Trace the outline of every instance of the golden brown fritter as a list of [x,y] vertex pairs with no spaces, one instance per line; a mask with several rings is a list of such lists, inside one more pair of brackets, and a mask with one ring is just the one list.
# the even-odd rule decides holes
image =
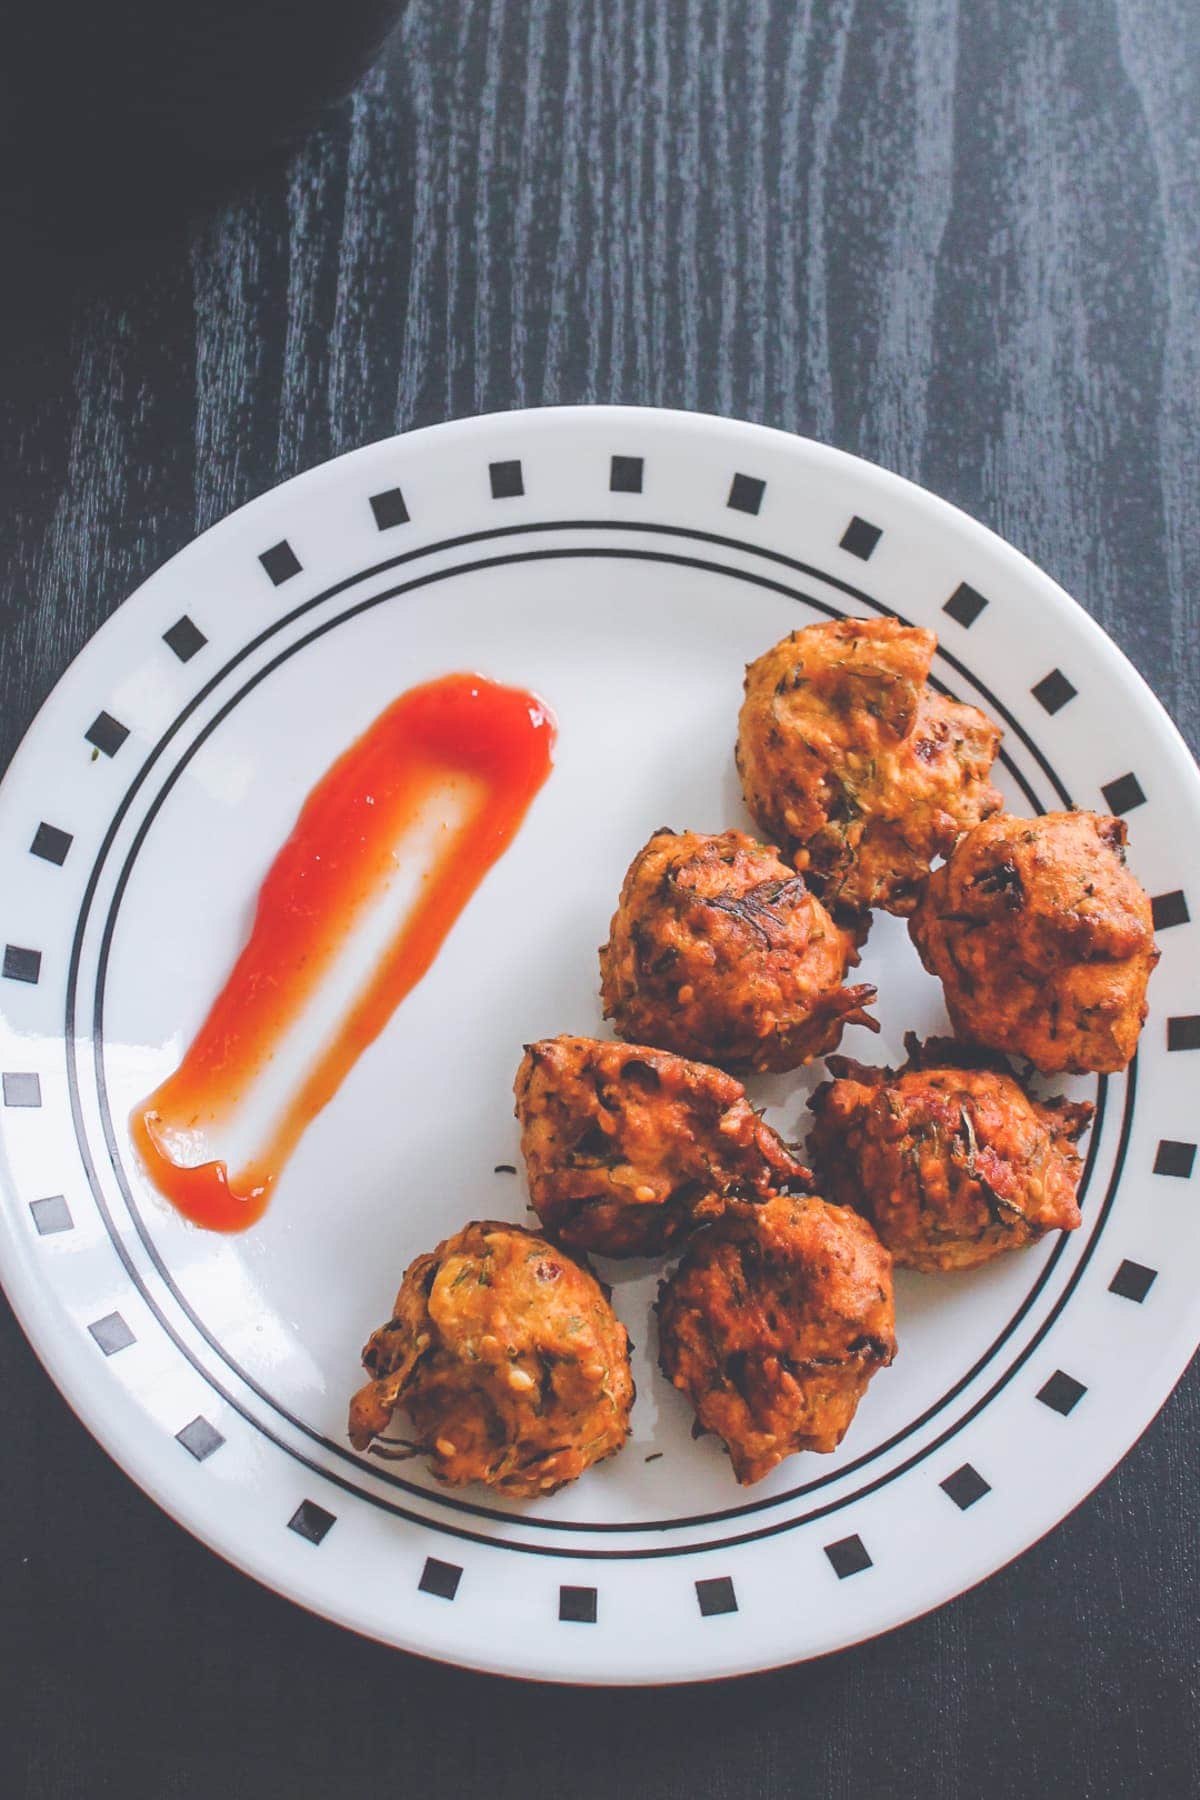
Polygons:
[[892,1260],[866,1221],[857,1214],[816,1197],[779,1197],[757,1206],[733,1205],[718,1223],[697,1235],[678,1268],[659,1290],[660,1363],[666,1376],[693,1402],[699,1425],[725,1440],[740,1484],[757,1482],[787,1456],[801,1450],[832,1452],[844,1436],[872,1374],[895,1356]]
[[958,1036],[1027,1059],[1044,1073],[1122,1070],[1131,1060],[1146,1013],[1145,990],[1156,960],[1150,899],[1125,865],[1126,826],[1118,819],[1087,812],[1058,812],[1027,820],[1002,814],[976,827],[932,876],[908,927],[926,968],[941,979],[951,1020]]
[[734,1070],[787,1071],[836,1046],[847,1022],[878,1026],[863,1010],[876,994],[872,986],[842,987],[847,962],[858,960],[850,941],[799,877],[771,850],[736,830],[713,836],[661,829],[637,855],[626,875],[607,944],[600,951],[604,1009],[621,1036]]
[[1090,1103],[1036,1102],[1001,1063],[949,1040],[932,1040],[923,1047],[908,1039],[909,1061],[902,1069],[868,1068],[841,1057],[829,1059],[833,1080],[816,1089],[810,1102],[817,1118],[807,1148],[820,1167],[822,1188],[838,1203],[863,1211],[898,1264],[926,1272],[972,1268],[1005,1251],[1035,1243],[1049,1230],[1075,1230],[1081,1219],[1075,1198],[1083,1166],[1074,1146],[1092,1119]]
[[781,1187],[808,1185],[808,1172],[750,1105],[741,1082],[716,1068],[646,1046],[620,1044],[583,1037],[561,1036],[528,1046],[514,1085],[532,1203],[544,1226],[569,1246],[617,1257],[659,1254],[699,1222],[719,1216],[729,1198],[762,1199]]
[[610,1306],[607,1292],[591,1273],[544,1239],[510,1223],[473,1222],[406,1269],[391,1321],[372,1334],[362,1356],[371,1379],[350,1401],[349,1437],[360,1451],[385,1431],[395,1409],[406,1411],[412,1423],[411,1448],[429,1453],[436,1478],[454,1487],[476,1480],[512,1498],[548,1495],[620,1449],[629,1433],[629,1414],[634,1395],[627,1333]]
[[871,907],[908,914],[933,860],[949,852],[960,834],[1000,808],[1001,796],[988,780],[1002,731],[979,710],[937,694],[926,683],[938,639],[929,631],[904,626],[893,617],[814,624],[794,632],[747,667],[736,755],[747,806],[764,832],[782,846],[836,916],[864,916]]

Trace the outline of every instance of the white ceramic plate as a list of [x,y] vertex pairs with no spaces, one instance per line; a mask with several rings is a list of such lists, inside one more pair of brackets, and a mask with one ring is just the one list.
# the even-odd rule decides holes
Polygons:
[[[483,417],[370,446],[284,485],[211,530],[150,579],[97,634],[41,711],[0,790],[2,1177],[0,1271],[30,1340],[80,1417],[137,1482],[187,1527],[250,1574],[314,1610],[395,1645],[486,1670],[586,1682],[664,1682],[745,1672],[837,1649],[914,1617],[985,1577],[1042,1535],[1089,1492],[1143,1430],[1183,1370],[1199,1335],[1200,1219],[1192,1177],[1200,1008],[1193,906],[1200,894],[1200,784],[1185,748],[1144,684],[1087,616],[1031,564],[968,518],[890,474],[812,442],[708,417],[600,407]],[[1018,811],[1078,804],[1127,814],[1135,869],[1154,897],[1163,951],[1139,1058],[1127,1076],[1063,1084],[1097,1102],[1080,1231],[966,1276],[898,1280],[899,1360],[875,1380],[839,1453],[793,1458],[756,1489],[739,1490],[714,1440],[691,1441],[687,1407],[656,1372],[652,1265],[602,1264],[637,1346],[635,1436],[620,1456],[540,1505],[438,1489],[420,1464],[384,1465],[351,1452],[343,1433],[362,1340],[384,1318],[409,1258],[478,1215],[528,1220],[518,1159],[509,1085],[524,1042],[547,1033],[600,1031],[596,957],[626,864],[653,828],[745,826],[731,755],[743,664],[791,628],[830,615],[893,612],[940,633],[936,678],[1005,724],[1003,788]],[[515,842],[460,918],[434,967],[302,1141],[260,1226],[233,1238],[190,1229],[149,1188],[129,1150],[127,1111],[174,1067],[242,942],[259,882],[314,780],[392,697],[418,681],[461,667],[542,692],[560,719],[557,765]],[[879,983],[882,1039],[851,1029],[843,1047],[870,1060],[899,1059],[903,1031],[945,1029],[941,998],[895,919],[878,918],[861,974]],[[759,1086],[783,1130],[800,1134],[813,1073]]]

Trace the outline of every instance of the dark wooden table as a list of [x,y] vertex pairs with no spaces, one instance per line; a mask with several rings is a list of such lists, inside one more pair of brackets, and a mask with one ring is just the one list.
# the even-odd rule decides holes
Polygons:
[[[1129,652],[1195,745],[1200,722],[1200,8],[1183,0],[415,0],[380,65],[299,152],[186,223],[182,198],[130,231],[58,234],[53,253],[7,247],[3,303],[0,753],[7,760],[41,700],[98,623],[159,563],[232,507],[318,461],[381,435],[485,409],[614,399],[722,411],[813,434],[921,480],[1003,533],[1066,585]],[[297,1797],[379,1793],[724,1800],[737,1795],[1183,1795],[1200,1790],[1197,1714],[1200,1385],[1195,1368],[1121,1469],[1047,1541],[976,1592],[882,1641],[818,1664],[712,1689],[607,1693],[526,1687],[419,1663],[309,1617],[222,1565],[146,1501],[74,1421],[5,1310],[0,1326],[3,1535],[0,1544],[0,1792],[25,1797]]]

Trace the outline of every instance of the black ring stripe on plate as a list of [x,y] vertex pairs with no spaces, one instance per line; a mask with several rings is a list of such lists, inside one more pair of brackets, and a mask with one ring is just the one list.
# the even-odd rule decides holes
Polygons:
[[[358,1462],[342,1446],[314,1432],[283,1407],[232,1360],[179,1293],[145,1231],[122,1167],[119,1147],[108,1116],[106,1088],[102,1059],[103,1035],[102,1007],[98,1001],[95,1018],[98,1087],[110,1155],[124,1194],[139,1233],[163,1280],[192,1323],[227,1366],[282,1417],[332,1453],[352,1462]],[[246,693],[276,667],[307,644],[335,629],[342,619],[353,616],[394,596],[387,592],[359,604],[348,612],[309,632],[306,637],[293,644],[257,673],[209,722],[168,779],[139,830],[118,883],[101,954],[102,971],[107,964],[108,944],[111,939],[111,922],[123,894],[128,872],[158,809],[187,764],[211,732]],[[869,1455],[845,1467],[839,1474],[844,1474],[887,1452],[906,1436],[918,1429],[935,1413],[950,1402],[961,1388],[977,1374],[980,1367],[994,1356],[1024,1315],[1026,1306],[1016,1316],[1007,1329],[989,1349],[979,1364],[929,1412]],[[826,1476],[767,1502],[745,1503],[740,1507],[710,1517],[741,1516],[745,1513],[779,1505],[801,1494],[813,1491],[840,1477]],[[508,1517],[480,1504],[440,1496],[441,1503],[449,1508],[483,1516]],[[379,1480],[425,1498],[428,1490],[389,1472],[378,1470]],[[682,557],[663,558],[659,553],[621,551],[616,553],[627,558],[632,554],[648,560],[667,560],[675,562],[696,562]],[[577,1530],[592,1528],[564,1523],[538,1522],[546,1529]],[[1042,1280],[1048,1280],[1063,1247],[1060,1242],[1044,1270]],[[1098,1089],[1099,1108],[1096,1127],[1090,1137],[1093,1146],[1098,1142],[1100,1118],[1103,1111],[1103,1091]],[[797,596],[809,604],[837,617],[835,610],[806,596]],[[1089,1158],[1081,1185],[1081,1197],[1090,1181],[1091,1162]],[[544,559],[574,552],[535,552],[532,559]],[[506,562],[530,560],[530,553],[500,559]],[[1040,1282],[1031,1292],[1027,1305],[1032,1305],[1040,1289]],[[641,1527],[606,1526],[598,1529],[633,1530]],[[762,578],[742,573],[740,578],[759,583]],[[435,580],[448,579],[451,571],[444,571],[431,578]],[[1032,804],[1038,806],[1037,796],[1028,790]],[[780,585],[771,581],[765,584],[774,589]],[[598,550],[587,553],[594,556],[606,553]],[[740,573],[717,568],[719,573]],[[686,1521],[670,1521],[678,1527]],[[712,567],[699,562],[700,567]],[[655,1524],[666,1525],[667,1520]]]
[[[744,1516],[781,1505],[815,1492],[885,1455],[947,1407],[996,1355],[1038,1299],[1065,1250],[1068,1241],[1064,1236],[1052,1252],[1043,1271],[1006,1327],[965,1375],[921,1416],[871,1452],[845,1465],[837,1474],[820,1477],[766,1501],[748,1502],[716,1513],[629,1525],[538,1521],[539,1528],[554,1531],[632,1532],[647,1529],[680,1529],[693,1524]],[[119,1144],[111,1127],[103,1066],[103,1019],[98,1006],[94,1023],[98,1088],[111,1162],[141,1239],[167,1287],[192,1324],[233,1372],[287,1422],[330,1452],[357,1466],[358,1459],[340,1445],[318,1434],[280,1404],[234,1360],[185,1301],[146,1232],[124,1171]],[[431,1496],[428,1489],[383,1469],[374,1472],[379,1480],[422,1499],[434,1498],[444,1507],[478,1516],[505,1519],[511,1516],[484,1505],[442,1495]],[[1096,1111],[1079,1191],[1081,1203],[1089,1189],[1106,1111],[1107,1082],[1101,1079],[1097,1087]],[[136,855],[139,841],[152,820],[148,815],[130,856]],[[102,961],[106,961],[110,932],[106,928]],[[124,874],[117,888],[117,900],[124,889]],[[180,763],[175,775],[181,774],[187,762]]]
[[[781,584],[770,582],[762,582],[762,578],[753,576],[746,571],[734,569],[721,565],[707,565],[694,559],[687,559],[679,557],[667,557],[660,554],[654,554],[640,553],[644,560],[653,560],[672,561],[680,563],[691,563],[697,566],[710,568],[713,572],[724,576],[757,582],[788,594],[792,597],[800,599],[832,616],[837,616],[831,608],[827,607],[824,603],[815,601],[812,596],[802,595],[797,595],[791,590],[781,587]],[[197,696],[184,710],[184,712],[167,731],[158,745],[147,760],[146,764],[140,772],[120,810],[121,817],[132,802],[133,795],[148,773],[151,763],[155,761],[167,744],[176,734],[181,727],[185,717],[193,711],[203,697],[203,694]],[[311,1463],[290,1445],[279,1445],[307,1466],[314,1468],[316,1472],[324,1475],[325,1479],[333,1481],[337,1484],[347,1487],[348,1491],[361,1492],[342,1480],[329,1471]],[[98,880],[99,862],[106,853],[119,823],[119,817],[110,828],[105,845],[102,849],[101,857],[98,861],[97,866],[89,883],[89,891],[85,899],[85,906],[90,903],[90,899]],[[361,573],[356,576],[348,578],[337,586],[337,591],[343,591],[348,587],[355,585],[365,577]],[[680,528],[661,528],[670,535],[681,536],[697,536],[708,537],[713,534],[695,534],[687,532]],[[97,1192],[97,1203],[106,1221],[107,1228],[112,1231],[112,1222],[107,1217],[107,1210],[102,1194]],[[835,578],[827,577],[820,571],[814,571],[818,577],[828,584],[844,588],[850,591],[847,584],[838,582]],[[71,995],[72,1011],[74,1002],[74,988],[77,981],[78,969],[78,960],[77,955],[73,960],[72,980],[71,985],[72,991]],[[258,643],[265,636],[271,635],[282,628],[287,621],[281,619],[259,636]],[[595,521],[586,523],[611,529],[629,529],[629,527],[619,524],[614,525],[609,521]],[[96,1182],[95,1169],[91,1162],[90,1155],[85,1153],[87,1165],[89,1170],[89,1179],[93,1182],[94,1192],[98,1186]],[[275,1442],[279,1443],[278,1439],[262,1425],[260,1421],[251,1418],[250,1422],[254,1423],[256,1428],[262,1431]],[[1040,765],[1044,765],[1045,759],[1036,745],[1030,745],[1031,751]],[[793,559],[784,558],[774,551],[765,553],[771,561],[787,562]],[[431,546],[426,552],[410,553],[406,557],[390,560],[395,561],[411,561],[414,554],[427,554],[440,546]],[[305,602],[301,607],[294,609],[289,618],[293,617],[297,614],[308,610],[314,602]],[[369,601],[363,604],[368,605],[377,604],[393,595],[376,595]],[[968,671],[962,671],[966,677],[979,691],[984,692],[981,686]],[[1064,791],[1053,770],[1049,771],[1057,791],[1062,795]],[[609,554],[628,557],[639,553],[632,553],[626,550],[614,550],[606,552]],[[248,645],[233,660],[232,666],[250,652],[253,647]],[[391,1506],[391,1503],[373,1496],[362,1495],[375,1503],[385,1506]],[[209,684],[205,692],[209,691],[224,675],[227,671],[221,671]],[[542,1554],[547,1553],[546,1546],[524,1546],[536,1553]],[[446,575],[459,575],[469,572],[469,567],[465,569],[460,567],[459,569],[446,571]],[[732,548],[747,548],[759,554],[759,547],[753,546],[741,546],[736,541],[732,541]],[[172,1329],[164,1318],[160,1317],[160,1321],[171,1336],[178,1342]],[[311,637],[322,635],[325,630],[332,628],[332,624],[319,629],[316,633],[310,634],[310,638],[305,641],[311,641]],[[880,607],[867,596],[863,596],[867,603],[880,611],[888,610]],[[78,1121],[77,1104],[77,1095],[73,1093],[72,1098],[73,1111]],[[776,1527],[771,1529],[791,1529],[798,1521],[793,1520],[780,1527]],[[565,527],[561,524],[550,526],[539,526],[534,529],[561,529]],[[596,551],[579,550],[574,554],[585,555],[597,555]],[[202,1370],[203,1375],[211,1384],[216,1385],[208,1371]],[[527,556],[502,559],[516,561],[533,560]],[[440,1520],[437,1524],[437,1528],[454,1531],[454,1527],[445,1526]],[[1075,1284],[1082,1269],[1082,1265],[1072,1279],[1071,1288]],[[497,534],[471,534],[476,536],[481,535],[487,536],[494,535],[512,535],[511,531]],[[999,703],[992,701],[998,711],[1004,714],[1005,710]],[[1027,735],[1018,729],[1016,735],[1021,737],[1023,741],[1027,741]],[[415,1490],[424,1498],[431,1498],[425,1490]],[[360,606],[352,609],[352,613],[342,616],[353,616],[353,614],[364,609]],[[788,1496],[774,1502],[762,1504],[779,1505],[783,1500],[792,1496]],[[648,1525],[640,1525],[629,1528],[637,1530],[647,1529]],[[892,1446],[883,1446],[877,1454],[882,1454],[884,1450]],[[297,1420],[292,1422],[299,1425],[299,1429],[306,1430]],[[561,1554],[579,1554],[579,1552],[565,1551]],[[1060,1301],[1060,1306],[1064,1303],[1067,1295],[1064,1295]],[[582,1526],[583,1530],[595,1529],[595,1527]],[[485,1538],[479,1541],[487,1543],[493,1540]],[[136,1281],[139,1279],[135,1271],[131,1270]],[[652,530],[659,529],[650,525],[645,528]],[[899,1469],[894,1474],[904,1473],[904,1469]],[[1043,1329],[1048,1329],[1049,1325],[1055,1314]],[[473,1536],[476,1534],[464,1533],[459,1535]],[[427,585],[424,581],[414,585]],[[213,1345],[217,1350],[221,1354],[219,1346]],[[301,646],[292,646],[293,651]],[[593,1554],[614,1554],[598,1552]],[[884,1478],[893,1479],[895,1475]],[[270,1405],[269,1397],[261,1396],[267,1399]],[[758,1510],[757,1507],[746,1510]],[[473,565],[477,567],[490,565]],[[1028,1303],[1032,1305],[1032,1297]],[[912,1465],[906,1463],[905,1468]],[[1110,1197],[1113,1190],[1110,1187]],[[1032,803],[1037,804],[1035,798]],[[728,543],[731,540],[722,540]],[[592,1554],[585,1551],[583,1554]],[[1130,1093],[1127,1098],[1132,1098]],[[1027,1311],[1027,1307],[1021,1310]],[[394,1508],[392,1510],[404,1510]],[[656,1554],[654,1551],[648,1554]],[[561,554],[552,552],[550,554]],[[957,1426],[952,1429],[961,1428]],[[640,1554],[635,1552],[630,1554]]]
[[[248,1383],[266,1402],[272,1406],[299,1429],[325,1446],[336,1454],[346,1457],[349,1460],[356,1460],[349,1457],[348,1453],[344,1451],[340,1445],[334,1445],[327,1440],[319,1437],[318,1434],[311,1432],[308,1427],[304,1426],[300,1421],[296,1420],[283,1409],[268,1395],[254,1383]],[[164,1278],[172,1288],[178,1302],[188,1314],[210,1344],[224,1360],[229,1361],[221,1347],[211,1336],[205,1329],[202,1324],[186,1306],[186,1304],[170,1282],[170,1278],[157,1260],[153,1245],[146,1240],[143,1232],[143,1237],[147,1244],[148,1251],[155,1260]],[[733,1509],[728,1513],[714,1516],[720,1517],[729,1516],[738,1516],[744,1512],[760,1510],[762,1506],[775,1506],[780,1504],[789,1499],[794,1497],[797,1492],[811,1491],[815,1488],[826,1485],[828,1480],[833,1478],[825,1478],[819,1482],[808,1484],[805,1489],[795,1490],[791,1493],[787,1495],[779,1497],[775,1501],[758,1503],[754,1505],[749,1505],[743,1508]],[[308,635],[308,637],[299,644],[291,646],[289,650],[276,659],[274,663],[268,667],[276,667],[279,661],[286,660],[287,656],[295,652],[298,648],[302,647],[302,643],[310,642],[314,639],[324,634],[329,630],[334,628],[339,621],[335,620],[329,622]],[[905,1432],[898,1434],[896,1439],[881,1447],[878,1451],[874,1452],[868,1457],[860,1459],[860,1463],[873,1460],[875,1456],[885,1453],[887,1449],[893,1447],[893,1443],[898,1440],[909,1434],[909,1431],[917,1429],[920,1423],[925,1421],[918,1421],[916,1424],[908,1428]],[[354,616],[356,613],[365,609],[365,607],[379,603],[385,599],[391,597],[390,595],[377,595],[372,600],[360,604],[342,617]],[[733,575],[753,582],[762,579],[746,574],[745,572],[728,570],[718,565],[715,572],[725,575]],[[407,1488],[411,1492],[418,1494],[423,1498],[427,1498],[428,1494],[427,1490],[412,1487],[408,1484],[393,1477],[391,1479],[395,1485]],[[485,1509],[472,1506],[460,1502],[455,1503],[460,1510],[482,1513],[486,1516],[490,1516],[493,1509]],[[678,562],[694,561],[696,559],[672,558],[664,558],[657,554],[639,553],[646,560],[672,560]],[[831,613],[833,609],[824,606],[824,603],[814,601],[810,596],[794,596],[804,600],[811,605],[815,605],[819,609]],[[1061,1250],[1061,1244],[1056,1250],[1044,1273],[1047,1279],[1054,1262]],[[585,1526],[579,1526],[573,1527],[565,1524],[560,1528],[567,1529],[579,1529],[583,1530],[594,1529],[609,1529],[606,1527],[602,1528]],[[142,1230],[141,1222],[134,1207],[133,1207],[131,1197],[129,1203],[133,1214],[140,1230]],[[639,1530],[647,1528],[643,1525],[629,1527],[614,1527],[611,1529],[622,1529]],[[516,561],[531,560],[526,556],[524,557],[514,557],[503,559],[507,561]],[[238,1371],[236,1365],[229,1363],[234,1370],[242,1375],[243,1379],[249,1380],[245,1375],[244,1371]],[[672,1521],[671,1523],[677,1528],[681,1525],[690,1521]],[[1026,1307],[1022,1309],[1022,1313],[1009,1329],[1011,1330],[1019,1319],[1028,1308]],[[627,551],[623,551],[614,553],[628,557],[631,553]],[[1036,1295],[1037,1290],[1036,1287],[1027,1304],[1032,1304],[1032,1300]],[[206,729],[207,730],[211,729],[218,721],[214,719]],[[218,719],[220,718],[233,702],[230,702],[220,715],[218,715]],[[1007,1331],[997,1343],[1002,1343],[1008,1334]],[[545,555],[557,555],[561,553],[552,552],[550,553],[539,553]],[[603,553],[598,551],[586,553],[587,554],[598,555]],[[767,584],[775,589],[780,584],[772,583]],[[258,679],[264,674],[270,671],[269,670],[260,671]],[[100,1067],[100,1074],[101,1084],[103,1081],[103,1071]],[[123,1191],[127,1191],[127,1184],[122,1182]],[[115,1142],[111,1146],[113,1150],[113,1154],[116,1155]],[[995,1345],[989,1355],[994,1354],[996,1346]],[[1096,1140],[1095,1132],[1093,1135],[1093,1144]],[[1036,797],[1033,797],[1033,802],[1036,806]],[[380,1476],[383,1477],[383,1472],[379,1471]],[[447,571],[446,574],[454,573],[452,571]],[[954,1395],[945,1397],[947,1400]],[[703,567],[708,565],[700,564],[699,566]],[[860,1465],[850,1465],[851,1468]],[[784,589],[785,593],[791,591]],[[109,1122],[109,1131],[111,1126],[111,1122]],[[458,573],[464,572],[459,569]],[[197,746],[193,746],[193,751],[196,747]],[[934,1411],[939,1410],[935,1407]],[[173,734],[167,733],[168,736]]]
[[[164,1280],[171,1285],[171,1291],[175,1292],[176,1299],[184,1308],[185,1312],[189,1312],[189,1318],[193,1318],[196,1325],[201,1331],[201,1333],[219,1355],[223,1355],[223,1359],[228,1362],[228,1358],[218,1344],[203,1327],[198,1319],[194,1318],[194,1314],[191,1314],[191,1310],[186,1308],[184,1301],[169,1278],[166,1273],[166,1269],[162,1269],[162,1264],[160,1264],[153,1248],[146,1239],[146,1235],[144,1235],[144,1229],[142,1229],[142,1225],[135,1209],[130,1196],[130,1205],[140,1230],[144,1238],[144,1242],[148,1242],[148,1247],[150,1255],[155,1257],[155,1261],[160,1269],[160,1273],[164,1274]],[[342,1456],[347,1456],[347,1453],[338,1445],[329,1444],[329,1440],[324,1440],[324,1438],[320,1438],[309,1430],[307,1426],[302,1426],[302,1422],[293,1418],[281,1408],[277,1407],[277,1402],[273,1402],[272,1398],[264,1392],[261,1388],[257,1388],[257,1384],[250,1382],[250,1386],[256,1391],[262,1399],[266,1400],[266,1404],[272,1404],[273,1408],[277,1409],[277,1411],[281,1411],[281,1417],[291,1418],[290,1419],[291,1424],[295,1424],[300,1431],[304,1431],[305,1435],[313,1436],[317,1442],[321,1442],[335,1454],[342,1454]],[[422,1498],[426,1498],[426,1489],[416,1489],[416,1487],[411,1487],[407,1483],[403,1483],[403,1481],[396,1481],[396,1485],[400,1487],[404,1487],[412,1492],[416,1492]],[[470,1507],[470,1505],[462,1505],[462,1503],[457,1503],[462,1510],[470,1510],[470,1512],[484,1512],[484,1508],[480,1508]],[[327,628],[331,628],[331,626],[323,626],[314,634],[309,634],[309,639],[315,635],[322,635]],[[889,1449],[890,1445],[883,1445],[882,1449],[875,1454],[881,1454],[885,1453],[885,1449]],[[378,603],[383,596],[377,596],[370,604]],[[124,1192],[128,1193],[128,1186],[122,1182],[122,1188],[124,1188]],[[817,1487],[817,1485],[824,1485],[824,1481],[821,1483],[813,1483],[813,1487]],[[486,1508],[486,1512],[491,1515],[491,1508]],[[245,1372],[238,1372],[243,1374],[243,1379],[249,1379],[245,1376]],[[103,1080],[103,1069],[101,1069],[101,1080]],[[229,1364],[236,1370],[236,1364]],[[747,1508],[747,1510],[757,1510],[757,1508]],[[291,646],[295,651],[295,648],[299,648],[299,646]],[[362,610],[362,608],[354,608],[354,610]],[[774,1505],[778,1505],[779,1501],[775,1501]],[[587,1526],[579,1526],[579,1528],[587,1528]],[[718,572],[730,572],[728,571],[721,571],[718,568]],[[824,608],[824,610],[831,610],[831,608]],[[1036,799],[1034,799],[1034,805],[1036,805]],[[815,605],[820,605],[820,603],[815,603]],[[113,1154],[115,1154],[115,1150],[113,1150]],[[865,1460],[869,1460],[869,1458],[865,1458]],[[384,1473],[380,1471],[380,1475]]]
[[[683,539],[737,551],[817,579],[885,617],[896,617],[904,625],[912,620],[840,577],[768,547],[713,532],[641,520],[575,519],[554,521],[537,521],[461,534],[387,558],[333,584],[271,622],[235,654],[188,702],[146,759],[142,775],[190,715],[240,662],[301,616],[355,586],[414,561],[469,545],[512,537],[560,531],[614,531]],[[936,654],[972,687],[1032,755],[1067,810],[1076,803],[1034,739],[994,692],[940,642]],[[779,584],[761,583],[793,598],[799,598],[831,617],[843,616],[824,603]],[[697,566],[755,581],[747,572],[696,562]],[[1026,783],[1022,789],[1038,811],[1047,811],[1033,799]],[[459,573],[490,565],[480,563],[460,566]],[[398,588],[379,598],[389,598],[405,590]],[[579,549],[574,555],[600,554]],[[932,684],[942,692],[949,691],[936,681]],[[1014,773],[1003,753],[1000,760]],[[132,784],[131,793],[141,784],[139,778]],[[627,554],[613,549],[608,555]]]
[[[527,1543],[515,1539],[497,1540],[487,1535],[417,1513],[357,1486],[332,1470],[325,1469],[256,1420],[195,1358],[150,1296],[144,1296],[166,1334],[214,1390],[270,1442],[329,1483],[379,1509],[450,1536],[484,1545],[537,1555],[590,1560],[645,1560],[725,1549],[792,1530],[866,1496],[907,1473],[962,1430],[1019,1371],[1055,1323],[1083,1273],[1110,1212],[1123,1167],[1133,1109],[1127,1108],[1117,1160],[1101,1212],[1099,1227],[1071,1281],[1038,1334],[1006,1374],[962,1418],[930,1446],[846,1500],[815,1509],[803,1516],[720,1540],[643,1550],[617,1551]],[[140,1279],[122,1240],[113,1239],[130,1278],[140,1287]],[[102,1195],[97,1194],[97,1206],[111,1234],[113,1228]],[[94,1175],[88,1154],[84,1151],[90,1181]]]

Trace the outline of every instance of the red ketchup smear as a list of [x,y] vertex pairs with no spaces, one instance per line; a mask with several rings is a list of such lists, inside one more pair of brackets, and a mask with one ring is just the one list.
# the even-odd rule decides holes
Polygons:
[[[402,1000],[427,972],[463,907],[510,843],[553,764],[554,717],[538,697],[462,672],[402,694],[330,768],[306,799],[294,830],[277,855],[261,888],[251,936],[178,1069],[130,1117],[131,1134],[152,1180],[164,1196],[196,1224],[221,1231],[241,1230],[262,1215],[272,1185],[305,1128],[333,1096],[360,1054],[378,1035]],[[465,773],[478,785],[480,800],[463,822],[449,831],[423,876],[418,895],[377,967],[253,1159],[232,1177],[222,1160],[185,1166],[172,1157],[171,1139],[215,1125],[229,1114],[307,1003],[363,912],[395,874],[397,843],[439,792]]]

